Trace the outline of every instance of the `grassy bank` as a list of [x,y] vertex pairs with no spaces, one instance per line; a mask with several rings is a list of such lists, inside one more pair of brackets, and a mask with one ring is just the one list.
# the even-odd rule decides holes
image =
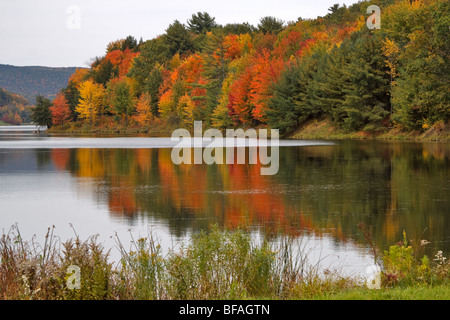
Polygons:
[[355,288],[332,294],[325,294],[321,296],[316,296],[315,299],[340,300],[450,300],[450,287],[447,283],[442,285],[424,286],[413,286],[402,288],[384,288],[377,290],[370,290],[366,288]]
[[[447,260],[438,253],[433,260],[425,256],[415,261],[413,249],[406,243],[394,245],[383,257],[384,267],[381,277],[381,289],[368,289],[363,279],[344,277],[335,272],[325,271],[316,264],[309,264],[308,254],[289,237],[285,237],[275,245],[263,240],[256,242],[243,230],[223,231],[216,227],[193,236],[190,242],[164,253],[154,234],[150,232],[148,237],[133,241],[134,248],[126,250],[119,238],[115,238],[122,257],[119,263],[113,264],[108,260],[109,253],[93,237],[83,241],[77,238],[61,243],[50,228],[42,246],[33,241],[27,242],[23,240],[17,227],[13,227],[8,234],[3,235],[0,242],[0,299],[109,299],[130,300],[153,299],[201,300],[230,299],[379,299],[450,299],[448,283],[450,268]],[[75,283],[67,268],[76,265],[79,269],[79,287],[71,288]]]
[[332,122],[327,119],[322,119],[320,120],[311,120],[304,124],[296,131],[289,135],[290,138],[297,139],[324,139],[335,140],[348,139],[365,140],[369,139],[374,140],[425,141],[450,141],[450,124],[439,123],[423,131],[404,131],[398,128],[386,129],[388,128],[379,128],[379,130],[370,132],[365,131],[351,132],[346,131],[332,124]]
[[[330,120],[326,119],[316,120],[318,119],[307,122],[294,132],[286,136],[286,138],[297,139],[356,140],[386,140],[409,141],[450,141],[450,124],[439,123],[423,131],[403,131],[397,128],[389,129],[384,127],[372,132],[365,131],[349,132],[342,129],[333,124]],[[78,135],[78,134],[137,135],[160,136],[171,136],[173,131],[179,128],[179,125],[172,124],[168,124],[162,121],[157,121],[148,126],[143,127],[135,124],[126,125],[106,120],[95,124],[91,124],[84,122],[74,122],[59,126],[55,126],[48,130],[49,133]]]

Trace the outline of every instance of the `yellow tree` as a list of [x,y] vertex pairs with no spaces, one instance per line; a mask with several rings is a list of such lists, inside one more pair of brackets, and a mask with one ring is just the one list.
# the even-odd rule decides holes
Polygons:
[[135,118],[138,123],[145,126],[148,126],[153,118],[153,116],[151,108],[151,98],[150,94],[146,93],[143,93],[140,97],[136,105],[136,114]]
[[77,68],[73,74],[70,77],[68,81],[68,82],[73,84],[74,86],[78,88],[78,87],[89,75],[89,69],[81,68]]
[[172,91],[171,89],[170,89],[163,93],[158,103],[158,110],[160,114],[162,119],[167,119],[172,112],[173,112],[174,106],[174,101]]
[[[388,59],[385,60],[386,66],[390,69],[386,72],[390,75],[390,82],[391,90],[396,84],[395,78],[399,75],[398,74],[397,67],[400,50],[398,46],[397,46],[395,42],[387,38],[382,42],[383,47],[382,48],[383,55]],[[391,115],[392,113],[392,102],[391,104]]]
[[182,123],[186,125],[193,124],[194,117],[193,113],[195,106],[195,105],[191,99],[186,93],[185,95],[180,98],[177,107],[177,113]]
[[88,80],[81,83],[79,91],[80,93],[80,98],[78,106],[76,108],[76,112],[79,113],[80,117],[87,120],[91,122],[91,123],[95,121],[102,108],[105,95],[105,88],[100,84],[95,83],[91,80]]

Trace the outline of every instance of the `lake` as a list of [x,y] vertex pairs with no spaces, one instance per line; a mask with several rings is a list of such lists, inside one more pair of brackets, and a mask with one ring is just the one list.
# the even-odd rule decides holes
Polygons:
[[275,175],[260,175],[261,164],[174,164],[171,159],[172,144],[169,138],[135,137],[73,137],[23,132],[0,132],[0,226],[5,234],[17,223],[23,239],[29,240],[35,235],[35,240],[42,243],[49,227],[55,226],[55,233],[63,240],[79,235],[83,239],[98,234],[105,247],[110,248],[112,260],[120,257],[113,238],[117,235],[125,244],[152,231],[165,247],[175,247],[191,235],[214,224],[231,229],[244,225],[256,237],[266,236],[274,241],[282,234],[295,235],[314,259],[321,260],[325,267],[337,268],[349,273],[360,273],[373,263],[370,248],[358,226],[361,221],[373,229],[373,242],[380,251],[403,239],[404,229],[409,239],[416,241],[423,239],[431,241],[427,248],[432,256],[439,250],[448,256],[450,245],[450,143],[432,142],[334,141],[280,140],[279,172]]

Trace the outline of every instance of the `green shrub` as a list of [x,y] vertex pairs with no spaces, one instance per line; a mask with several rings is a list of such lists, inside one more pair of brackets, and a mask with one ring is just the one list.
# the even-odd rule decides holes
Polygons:
[[169,258],[167,264],[170,280],[171,293],[175,298],[200,299],[245,298],[248,294],[257,295],[265,294],[270,288],[274,262],[273,255],[268,245],[256,246],[251,243],[250,236],[242,231],[226,232],[220,231],[216,225],[209,233],[201,232],[193,237],[189,247],[182,247],[178,253],[173,252]]
[[117,276],[118,280],[116,284],[117,294],[123,298],[128,299],[136,299],[140,300],[147,299],[160,299],[164,297],[164,290],[163,286],[164,280],[164,261],[160,244],[158,244],[151,233],[148,238],[140,238],[135,245],[136,251],[125,252],[122,245],[120,248],[122,253],[121,268],[117,272]]
[[428,242],[424,240],[421,241],[419,247],[414,250],[412,246],[408,244],[405,231],[403,242],[390,246],[388,250],[384,252],[383,261],[384,265],[383,282],[385,286],[390,287],[397,285],[406,286],[426,284],[439,284],[448,281],[449,271],[449,267],[445,257],[442,256],[442,251],[439,251],[434,260],[434,266],[426,255],[421,255],[418,249],[426,245]]

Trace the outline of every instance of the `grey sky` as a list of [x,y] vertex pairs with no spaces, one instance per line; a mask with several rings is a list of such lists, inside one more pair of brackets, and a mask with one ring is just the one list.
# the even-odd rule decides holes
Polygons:
[[[218,1],[214,0],[104,0],[2,0],[0,4],[0,64],[53,66],[54,67],[85,66],[92,57],[104,55],[107,43],[131,35],[138,39],[148,40],[162,33],[176,19],[185,24],[193,13],[207,11],[219,24],[247,22],[256,26],[260,18],[266,16],[274,16],[285,21],[296,21],[298,17],[313,18],[327,14],[329,6],[337,3],[350,5],[359,1],[317,0],[261,0],[257,1],[227,0]],[[79,16],[76,11],[70,11],[71,6],[79,10]]]

